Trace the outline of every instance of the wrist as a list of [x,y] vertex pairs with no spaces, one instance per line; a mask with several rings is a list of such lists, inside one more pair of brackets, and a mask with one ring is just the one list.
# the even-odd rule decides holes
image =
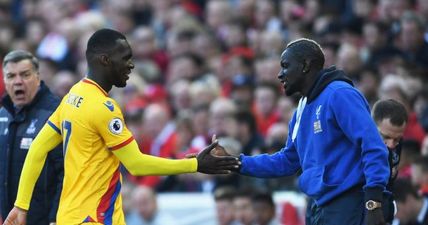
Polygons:
[[383,189],[381,188],[365,188],[364,193],[365,191],[364,202],[371,200],[378,202],[382,202],[383,196]]
[[372,211],[374,210],[382,207],[382,203],[377,201],[371,200],[369,200],[365,202],[365,207],[368,211]]

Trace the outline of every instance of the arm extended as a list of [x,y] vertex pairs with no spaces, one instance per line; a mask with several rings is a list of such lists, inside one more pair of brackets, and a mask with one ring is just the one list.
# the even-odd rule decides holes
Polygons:
[[135,140],[134,140],[122,148],[112,151],[115,156],[119,158],[119,159],[129,172],[133,175],[141,176],[148,175],[171,175],[185,173],[192,173],[197,171],[198,164],[196,158],[188,159],[182,159],[178,160],[174,159],[169,159],[157,157],[141,153],[137,144]]

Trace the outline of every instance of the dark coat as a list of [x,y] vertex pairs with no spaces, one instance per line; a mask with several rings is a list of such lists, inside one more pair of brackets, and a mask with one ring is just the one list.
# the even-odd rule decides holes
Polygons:
[[[15,108],[8,94],[2,100],[3,107],[0,110],[0,212],[1,217],[6,218],[8,214],[13,207],[16,199],[21,171],[30,145],[47,120],[60,103],[60,99],[51,93],[47,86],[41,81],[40,88],[32,102],[28,105],[15,112]],[[27,225],[47,225],[51,222],[55,222],[64,173],[63,170],[63,159],[62,146],[58,146],[48,154],[45,164],[34,190],[27,218]]]

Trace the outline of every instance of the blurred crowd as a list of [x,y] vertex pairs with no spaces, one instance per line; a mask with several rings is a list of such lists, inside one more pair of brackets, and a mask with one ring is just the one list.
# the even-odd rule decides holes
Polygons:
[[[33,52],[40,60],[40,76],[58,96],[64,96],[72,85],[86,75],[86,64],[84,54],[88,37],[99,28],[108,27],[118,30],[126,35],[132,47],[135,68],[126,88],[112,90],[111,95],[121,105],[127,124],[144,153],[169,158],[183,158],[186,154],[198,152],[211,141],[211,137],[214,133],[232,155],[270,153],[280,150],[284,144],[288,133],[288,122],[294,112],[297,97],[285,97],[277,77],[280,68],[279,57],[288,42],[301,37],[311,38],[320,43],[325,53],[326,67],[333,64],[346,72],[372,105],[378,99],[393,98],[404,104],[409,114],[409,121],[403,138],[403,150],[399,176],[410,179],[423,191],[428,192],[428,170],[427,166],[428,144],[428,1],[424,0],[158,0],[154,1],[146,0],[0,0],[0,59],[10,50],[23,49]],[[295,178],[267,179],[263,180],[234,175],[222,176],[207,176],[199,174],[162,177],[140,177],[124,176],[126,182],[147,186],[157,191],[211,192],[224,185],[236,187],[250,186],[271,191],[295,189]],[[4,87],[0,87],[0,92],[4,93]]]

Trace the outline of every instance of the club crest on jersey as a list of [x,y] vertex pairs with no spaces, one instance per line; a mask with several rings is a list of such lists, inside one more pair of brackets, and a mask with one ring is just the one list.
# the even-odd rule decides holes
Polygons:
[[116,134],[120,134],[122,132],[123,128],[123,124],[121,120],[122,119],[116,118],[115,118],[111,120],[109,124],[109,129],[111,133]]
[[313,125],[314,133],[315,134],[319,133],[323,131],[321,125],[320,117],[321,113],[322,105],[319,105],[316,109],[316,119],[317,119],[314,123]]
[[34,134],[36,130],[35,124],[37,123],[38,119],[34,119],[32,120],[31,121],[30,126],[27,128],[26,133],[27,134]]
[[114,111],[114,106],[112,102],[111,101],[107,101],[103,104],[112,112]]

